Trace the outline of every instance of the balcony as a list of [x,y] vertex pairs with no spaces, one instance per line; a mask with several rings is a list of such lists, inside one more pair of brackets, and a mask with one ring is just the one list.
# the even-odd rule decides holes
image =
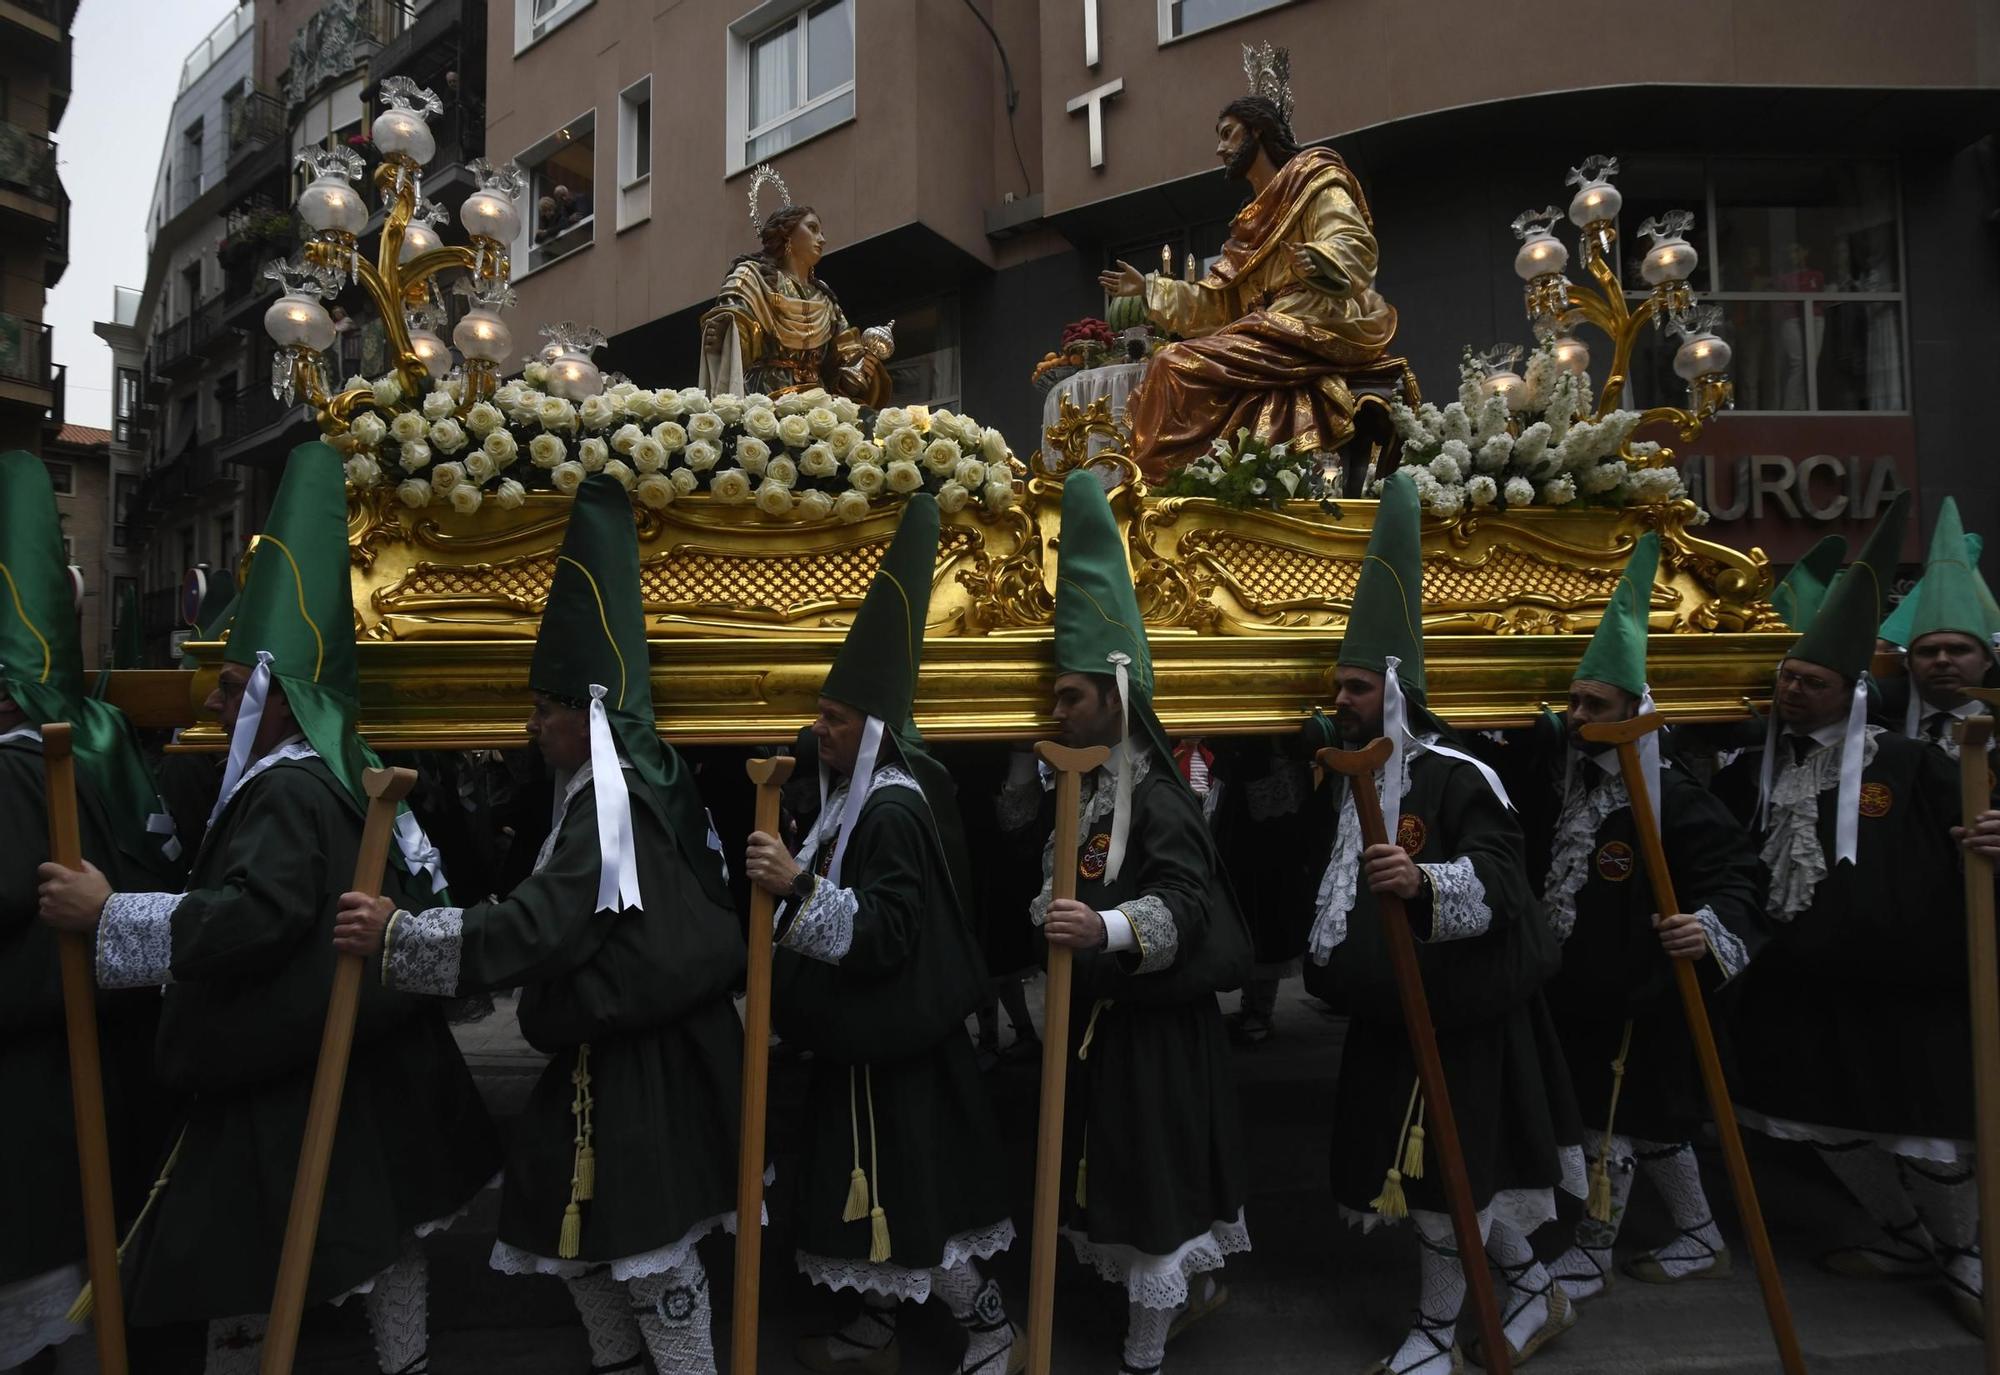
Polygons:
[[162,376],[170,380],[184,374],[199,357],[194,348],[193,335],[193,319],[189,317],[167,326],[155,336],[150,353],[151,366]]
[[230,110],[227,151],[229,164],[233,167],[238,161],[262,148],[283,140],[286,133],[285,107],[275,96],[259,91],[254,91],[235,100]]
[[56,170],[56,145],[46,135],[34,133],[10,122],[0,122],[0,206],[46,220],[55,219],[61,189]]
[[74,40],[65,25],[62,41],[51,65],[48,101],[48,124],[52,130],[58,128],[67,109],[72,92],[74,57]]
[[70,262],[70,220],[71,200],[66,190],[58,186],[59,196],[56,221],[49,229],[45,252],[44,280],[46,289],[54,289],[65,274]]
[[69,0],[0,0],[0,28],[12,28],[22,35],[45,42],[60,41],[67,29],[71,17]]
[[55,382],[52,365],[51,325],[0,312],[0,401],[24,404],[44,411],[55,402]]
[[240,346],[241,334],[229,324],[229,302],[225,289],[210,296],[201,302],[191,316],[193,349],[207,358],[218,358]]

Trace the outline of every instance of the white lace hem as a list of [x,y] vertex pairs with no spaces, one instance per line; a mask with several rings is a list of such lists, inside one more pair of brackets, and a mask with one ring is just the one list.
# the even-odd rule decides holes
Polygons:
[[1976,1158],[1973,1142],[1953,1139],[1905,1136],[1834,1127],[1771,1116],[1740,1105],[1734,1108],[1739,1124],[1775,1139],[1802,1142],[1831,1147],[1849,1147],[1859,1144],[1871,1144],[1902,1158],[1941,1164],[1972,1164]]
[[86,1279],[82,1263],[70,1263],[0,1288],[0,1370],[22,1365],[45,1348],[67,1340],[88,1330],[83,1326],[69,1323],[65,1316]]
[[699,1221],[675,1242],[654,1250],[605,1262],[553,1259],[511,1246],[496,1239],[488,1261],[491,1269],[506,1274],[542,1274],[573,1278],[607,1267],[612,1278],[619,1282],[668,1272],[683,1267],[700,1239],[720,1229],[734,1235],[737,1230],[737,1213],[733,1210]]
[[[861,1293],[872,1293],[901,1301],[926,1302],[932,1290],[933,1268],[915,1269],[886,1262],[879,1263],[820,1256],[800,1250],[795,1257],[798,1270],[814,1284],[837,1292],[846,1288]],[[969,1260],[985,1260],[1009,1248],[1017,1237],[1012,1220],[1005,1219],[992,1226],[963,1233],[946,1240],[937,1270],[949,1270]]]
[[[503,1174],[496,1173],[466,1204],[451,1214],[416,1225],[412,1230],[414,1237],[421,1239],[449,1228],[469,1213],[479,1194],[502,1183]],[[371,1293],[381,1274],[386,1273],[391,1266],[330,1300],[331,1304],[338,1306],[351,1297]]]
[[1217,1222],[1167,1255],[1147,1254],[1125,1244],[1092,1242],[1086,1234],[1064,1226],[1061,1234],[1068,1239],[1079,1261],[1093,1268],[1102,1280],[1124,1285],[1129,1301],[1148,1308],[1168,1311],[1188,1303],[1188,1280],[1191,1276],[1223,1268],[1228,1255],[1249,1252],[1251,1243],[1241,1208],[1233,1220]]
[[[1587,1198],[1588,1184],[1586,1160],[1580,1144],[1559,1147],[1558,1156],[1561,1177],[1557,1187],[1507,1189],[1496,1192],[1479,1214],[1483,1224],[1495,1216],[1526,1235],[1557,1217],[1555,1194],[1557,1189],[1578,1198]],[[1358,1211],[1343,1205],[1337,1205],[1342,1220],[1361,1229],[1365,1235],[1380,1226],[1397,1221],[1370,1210]]]

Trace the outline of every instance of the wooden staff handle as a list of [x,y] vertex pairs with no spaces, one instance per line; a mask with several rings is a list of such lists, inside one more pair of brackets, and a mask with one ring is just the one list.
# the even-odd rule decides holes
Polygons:
[[[1487,1260],[1471,1186],[1404,901],[1394,894],[1376,893],[1376,900],[1419,1081],[1430,1118],[1427,1138],[1436,1144],[1464,1274],[1481,1336],[1485,1369],[1495,1375],[1511,1375],[1512,1351],[1507,1342]],[[1375,772],[1387,763],[1393,751],[1389,740],[1381,737],[1359,750],[1323,749],[1316,756],[1323,768],[1349,778],[1364,845],[1390,844],[1374,779]]]
[[[1964,872],[1975,1091],[1975,1142],[1981,1237],[2000,1238],[2000,982],[1995,982],[2000,953],[1996,948],[1994,864],[1983,853],[1964,851]],[[1994,723],[1992,716],[1980,715],[1965,719],[1960,740],[1960,776],[1962,821],[1968,829],[1974,826],[1980,813],[1992,809],[1988,751]],[[1989,1285],[1982,1296],[1986,1327],[1985,1368],[1989,1375],[2000,1375],[2000,1299]]]
[[[735,1375],[756,1375],[761,1266],[762,1215],[767,1115],[774,895],[752,883],[747,940],[747,963],[740,1121],[736,1243],[732,1319],[731,1372]],[[754,829],[775,837],[780,827],[780,792],[796,765],[790,756],[746,760],[746,770],[756,789]]]
[[[1073,958],[1069,947],[1049,945],[1033,1215],[1027,1369],[1030,1375],[1049,1375],[1052,1357],[1054,1286],[1058,1245],[1061,1169]],[[1036,754],[1055,771],[1055,829],[1052,847],[1051,899],[1075,899],[1079,838],[1080,783],[1084,775],[1108,761],[1109,750],[1101,746],[1077,750],[1046,741],[1036,744]]]
[[[127,1360],[115,1214],[95,999],[93,937],[67,931],[56,936],[64,1008],[88,1273],[94,1296],[94,1327],[99,1366],[104,1375],[125,1375]],[[71,725],[52,722],[41,727],[51,861],[77,871],[83,868],[79,827]]]
[[[291,1375],[353,1037],[365,960],[361,956],[337,955],[320,1053],[312,1090],[260,1368],[262,1375]],[[414,770],[395,768],[364,770],[363,783],[369,800],[351,891],[377,896],[381,893],[398,804],[417,783]]]
[[[1806,1369],[1789,1305],[1769,1239],[1698,978],[1690,960],[1670,959],[1686,1023],[1693,1041],[1703,1083],[1754,1264],[1782,1368],[1789,1375],[1803,1375]],[[1666,724],[1658,713],[1645,713],[1625,720],[1582,726],[1580,733],[1586,741],[1615,744],[1640,849],[1660,914],[1681,913],[1646,783],[1638,742]]]

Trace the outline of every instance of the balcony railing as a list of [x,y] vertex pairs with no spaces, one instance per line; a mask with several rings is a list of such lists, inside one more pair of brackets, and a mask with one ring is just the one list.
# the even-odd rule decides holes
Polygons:
[[154,369],[164,372],[194,357],[192,318],[185,318],[163,328],[155,338],[151,352],[151,362]]
[[51,326],[47,323],[31,321],[15,315],[0,313],[0,380],[46,389],[52,388]]
[[286,406],[264,386],[252,385],[236,392],[235,396],[222,403],[222,424],[220,446],[226,449],[276,424],[290,414],[303,411],[301,406]]
[[285,106],[276,97],[262,92],[252,92],[235,101],[230,112],[228,135],[228,159],[231,165],[254,152],[284,138],[286,131]]
[[9,122],[0,122],[0,190],[22,195],[52,207],[56,205],[59,186],[56,170],[56,145],[45,135],[35,133]]
[[67,270],[70,260],[70,221],[71,199],[66,190],[58,185],[57,219],[48,232],[45,253],[45,288],[52,289],[58,284]]

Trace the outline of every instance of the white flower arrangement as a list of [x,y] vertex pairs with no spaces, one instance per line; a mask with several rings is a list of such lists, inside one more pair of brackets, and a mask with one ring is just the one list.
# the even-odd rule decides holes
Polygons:
[[531,364],[522,375],[502,382],[489,399],[462,406],[460,391],[445,383],[418,397],[405,396],[393,377],[372,385],[378,407],[355,416],[341,444],[349,486],[357,491],[383,489],[409,507],[447,506],[469,515],[490,499],[503,510],[519,509],[534,490],[573,494],[589,474],[607,472],[652,511],[705,492],[722,504],[752,506],[772,518],[851,523],[865,518],[877,503],[929,490],[947,513],[970,508],[996,513],[1014,506],[1020,465],[1000,432],[962,414],[899,406],[873,412],[817,388],[781,396],[708,394],[698,388],[650,391],[624,380],[578,402],[546,393],[547,369]]
[[[1317,466],[1313,455],[1295,455],[1287,443],[1268,444],[1244,428],[1215,440],[1208,451],[1187,464],[1170,471],[1161,489],[1165,495],[1211,497],[1224,506],[1240,508],[1256,505],[1275,505],[1296,497],[1311,496],[1312,470]],[[1448,463],[1452,460],[1440,457],[1437,462]]]
[[1468,349],[1462,368],[1458,399],[1445,406],[1392,404],[1391,416],[1403,444],[1401,466],[1412,478],[1425,511],[1449,520],[1471,511],[1586,503],[1608,506],[1662,503],[1687,496],[1678,469],[1655,463],[1660,445],[1630,440],[1642,417],[1623,408],[1592,419],[1594,393],[1588,376],[1560,367],[1548,343],[1531,356],[1511,409],[1508,398],[1482,393],[1483,370]]

